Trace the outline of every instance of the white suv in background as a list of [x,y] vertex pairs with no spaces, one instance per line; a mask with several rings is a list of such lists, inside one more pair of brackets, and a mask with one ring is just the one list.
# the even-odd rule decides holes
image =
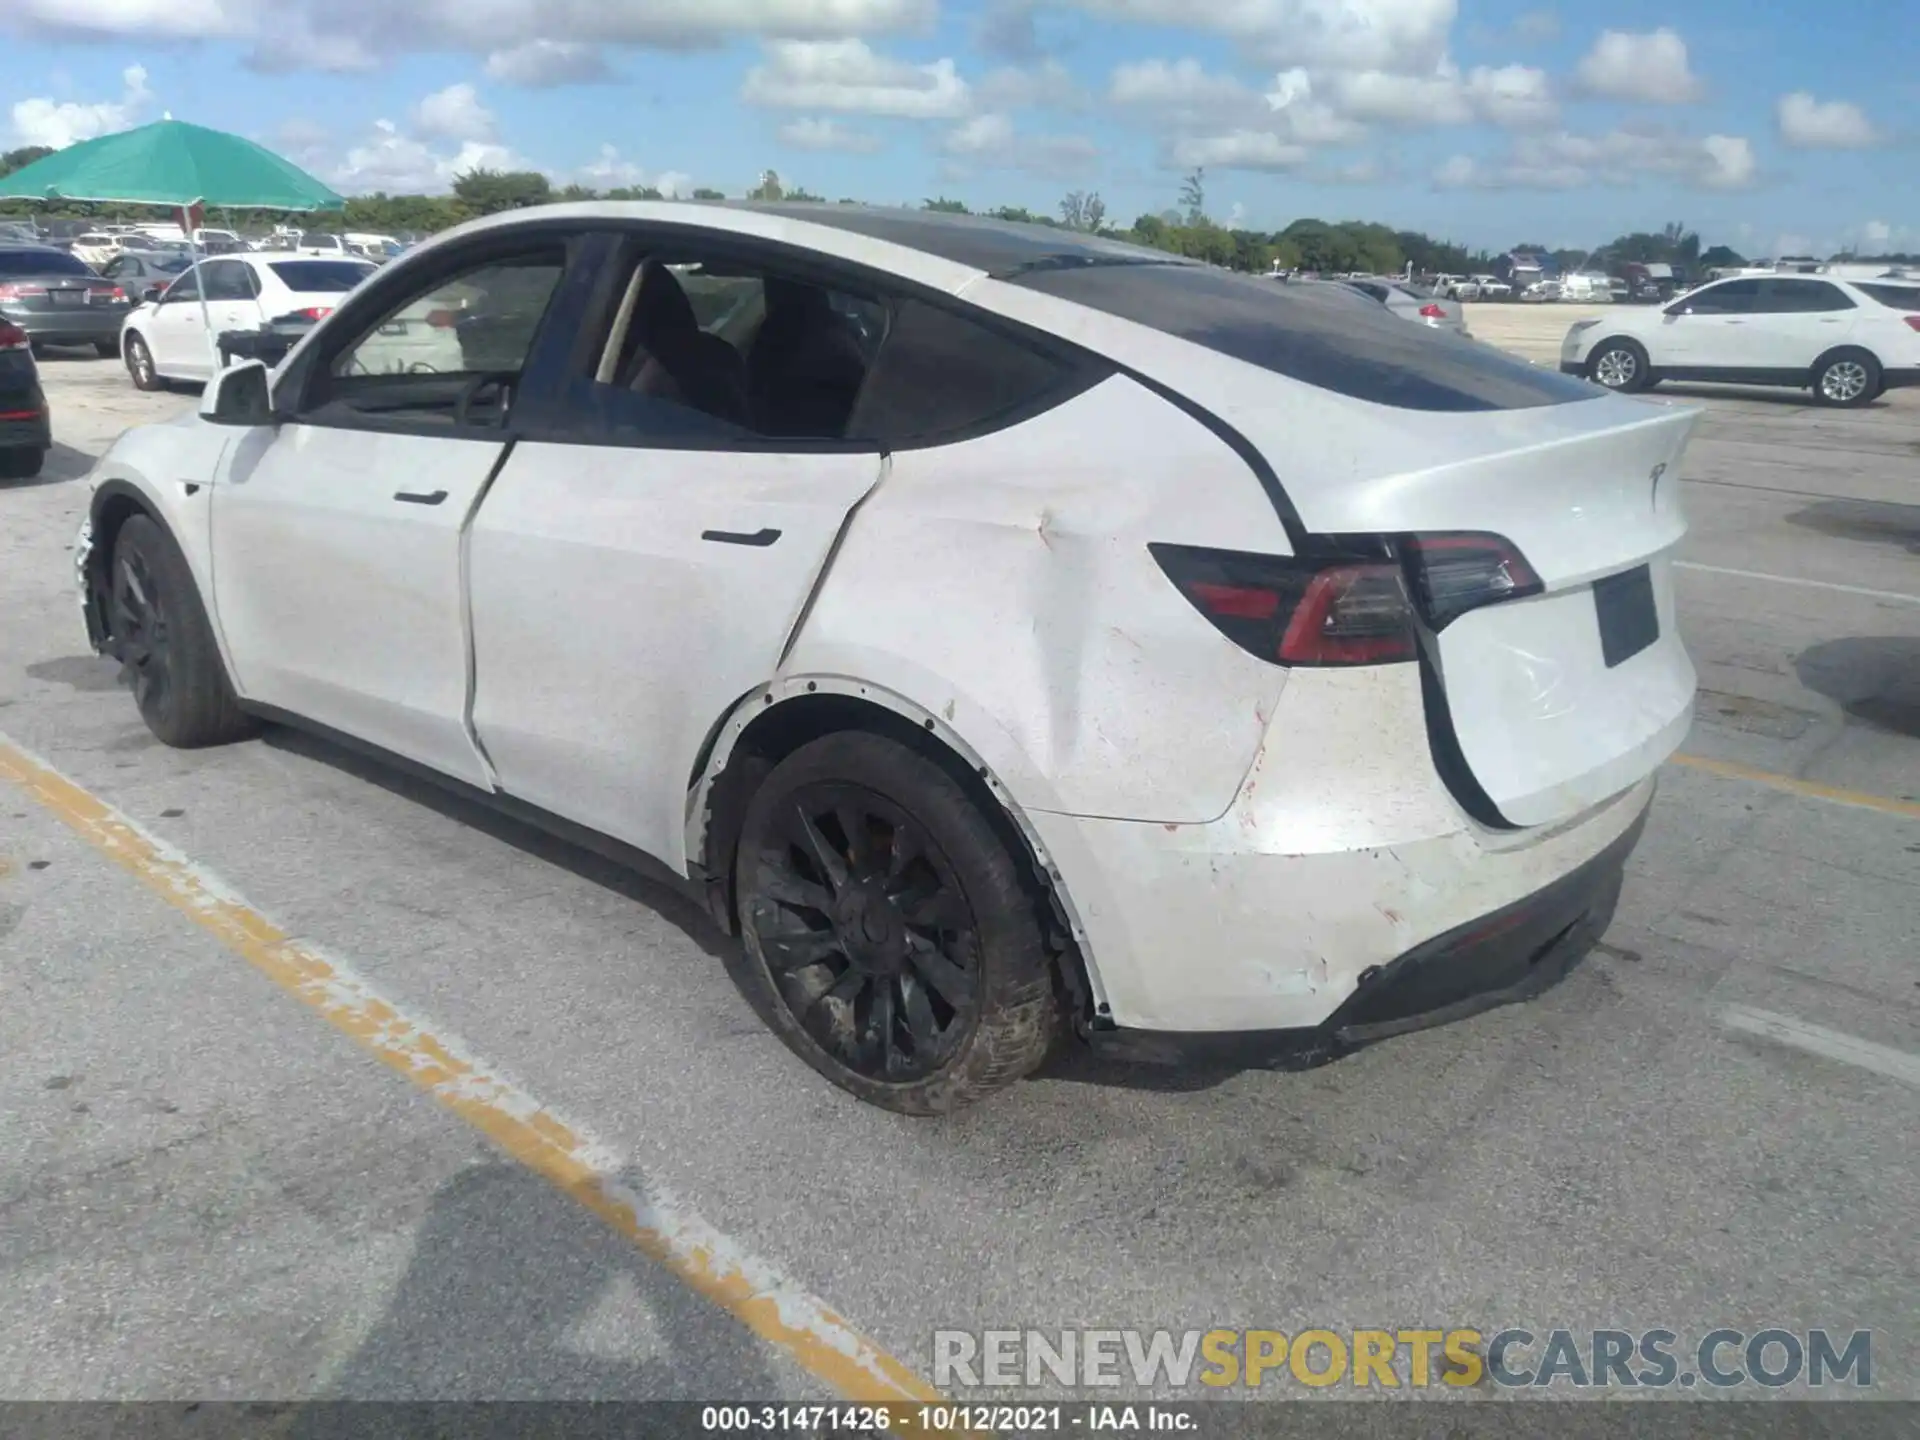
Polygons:
[[1656,310],[1635,308],[1574,322],[1562,343],[1560,370],[1584,376],[1612,390],[1632,392],[1666,379],[1787,386],[1812,389],[1821,402],[1839,406],[1864,406],[1889,387],[1920,384],[1920,281],[1842,281],[1822,276],[1743,276],[1705,285]]

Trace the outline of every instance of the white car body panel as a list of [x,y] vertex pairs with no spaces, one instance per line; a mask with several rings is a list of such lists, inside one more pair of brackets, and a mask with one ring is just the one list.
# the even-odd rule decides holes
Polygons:
[[[505,445],[497,440],[386,434],[304,425],[246,431],[226,453],[214,484],[214,601],[226,632],[233,678],[242,696],[319,722],[474,785],[491,786],[490,775],[467,727],[469,668],[462,533]],[[438,504],[408,503],[395,493],[445,495]]]
[[[877,453],[727,454],[521,443],[504,466],[472,528],[470,566],[475,667],[474,728],[506,792],[643,849],[682,873],[689,779],[712,728],[740,699],[772,678],[794,625],[848,513],[879,482],[884,462]],[[752,533],[778,530],[771,544],[744,545],[702,539],[709,530]]]

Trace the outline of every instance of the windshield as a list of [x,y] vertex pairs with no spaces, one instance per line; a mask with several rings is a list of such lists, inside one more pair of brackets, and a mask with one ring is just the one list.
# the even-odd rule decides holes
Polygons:
[[351,290],[374,271],[374,266],[363,262],[328,260],[276,261],[268,268],[291,290],[301,293],[338,293]]

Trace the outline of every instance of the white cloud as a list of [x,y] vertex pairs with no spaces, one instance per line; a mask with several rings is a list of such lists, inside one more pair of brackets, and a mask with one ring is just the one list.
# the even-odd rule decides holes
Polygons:
[[878,137],[847,127],[832,118],[800,117],[786,123],[779,130],[779,138],[788,146],[813,151],[830,151],[859,154],[875,153],[881,149],[883,143]]
[[1457,0],[1230,0],[1210,5],[1184,0],[1064,0],[1076,8],[1104,18],[1132,20],[1189,29],[1200,28],[1226,35],[1269,63],[1334,69],[1425,70],[1436,64],[1445,52],[1448,34],[1457,15]]
[[436,148],[419,137],[403,132],[393,121],[376,120],[370,135],[348,149],[345,156],[323,176],[344,193],[445,193],[460,174],[477,169],[508,171],[535,168],[525,159],[501,144],[466,139],[453,149]]
[[1820,102],[1810,93],[1802,91],[1783,95],[1777,103],[1776,119],[1781,140],[1790,146],[1806,149],[1848,149],[1867,148],[1879,143],[1881,136],[1860,106],[1846,101]]
[[565,179],[601,191],[653,187],[666,198],[686,197],[693,187],[691,177],[684,173],[675,171],[651,172],[629,159],[613,144],[602,144],[594,160],[572,172]]
[[422,136],[459,142],[492,142],[498,137],[494,114],[481,102],[474,85],[461,82],[424,97],[414,108],[414,126]]
[[966,162],[1000,168],[1023,170],[1052,178],[1069,179],[1085,176],[1098,162],[1099,148],[1088,138],[1072,135],[1021,135],[1010,117],[1003,113],[991,112],[971,117],[947,133],[940,146],[947,155]]
[[1617,130],[1597,136],[1583,136],[1564,132],[1516,135],[1507,153],[1491,161],[1454,154],[1434,173],[1434,184],[1440,189],[1523,189],[1562,190],[1604,185],[1627,186],[1644,177],[1661,177],[1702,189],[1733,190],[1748,188],[1758,179],[1757,159],[1747,138],[1714,134],[1703,137],[1690,137],[1666,132]]
[[1576,79],[1587,93],[1603,98],[1657,104],[1680,104],[1698,99],[1704,90],[1700,81],[1691,71],[1685,41],[1674,31],[1664,27],[1645,33],[1604,30],[1591,51],[1577,64]]
[[581,42],[539,38],[528,41],[511,49],[495,51],[488,55],[484,68],[487,78],[501,83],[527,88],[543,88],[601,81],[609,78],[610,72],[601,54],[594,46]]
[[1465,88],[1469,104],[1478,115],[1492,123],[1510,126],[1532,126],[1552,121],[1558,111],[1546,73],[1540,69],[1513,64],[1501,67],[1475,67],[1466,78]]
[[262,63],[273,68],[356,68],[343,61],[429,50],[501,55],[538,41],[676,49],[709,47],[744,36],[818,40],[924,31],[938,18],[938,0],[481,0],[239,0],[7,0],[4,27],[66,37],[204,39],[254,43]]
[[129,128],[143,117],[152,100],[147,71],[138,64],[122,71],[123,92],[119,100],[85,103],[31,97],[14,103],[11,108],[12,137],[15,144],[43,146],[59,149],[74,143]]
[[772,41],[765,46],[765,62],[750,69],[740,94],[747,103],[770,107],[852,112],[912,119],[956,119],[968,113],[972,103],[971,91],[949,58],[920,66],[881,55],[856,38],[826,41]]
[[1306,70],[1297,68],[1275,75],[1271,89],[1264,96],[1234,77],[1207,71],[1198,61],[1189,58],[1171,62],[1156,59],[1117,66],[1109,82],[1108,94],[1112,103],[1148,114],[1161,129],[1174,129],[1178,141],[1267,133],[1286,146],[1341,144],[1359,137],[1364,130],[1317,98],[1314,82]]
[[1893,227],[1881,220],[1869,220],[1862,226],[1861,233],[1862,247],[1868,249],[1878,249],[1889,245],[1893,235]]
[[1182,169],[1200,167],[1262,171],[1282,171],[1295,169],[1306,161],[1310,153],[1306,147],[1288,142],[1271,131],[1240,130],[1218,135],[1183,137],[1173,142],[1168,152],[1173,164]]

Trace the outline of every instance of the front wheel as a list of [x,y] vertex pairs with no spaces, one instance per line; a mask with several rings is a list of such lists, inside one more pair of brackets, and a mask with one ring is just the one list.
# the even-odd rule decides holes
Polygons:
[[1616,339],[1601,342],[1588,361],[1589,376],[1597,383],[1609,389],[1628,394],[1643,390],[1651,383],[1652,376],[1645,350],[1630,341]]
[[143,338],[136,332],[125,336],[124,355],[129,374],[136,389],[147,392],[159,391],[164,385],[157,371],[149,348]]
[[1842,408],[1855,408],[1869,403],[1880,394],[1883,387],[1881,369],[1876,359],[1865,351],[1845,350],[1824,358],[1813,375],[1813,391],[1821,403]]
[[167,531],[143,514],[128,518],[116,537],[111,563],[108,602],[114,654],[121,661],[141,716],[157,739],[177,748],[194,748],[239,740],[253,733],[257,725],[238,705],[188,563]]
[[751,1002],[790,1049],[833,1083],[876,1106],[912,1115],[945,1114],[1029,1074],[1044,1061],[1061,1027],[1038,905],[1016,860],[960,785],[935,763],[892,739],[848,731],[806,745],[775,767],[748,803],[736,858],[736,890],[745,953],[739,981]]

